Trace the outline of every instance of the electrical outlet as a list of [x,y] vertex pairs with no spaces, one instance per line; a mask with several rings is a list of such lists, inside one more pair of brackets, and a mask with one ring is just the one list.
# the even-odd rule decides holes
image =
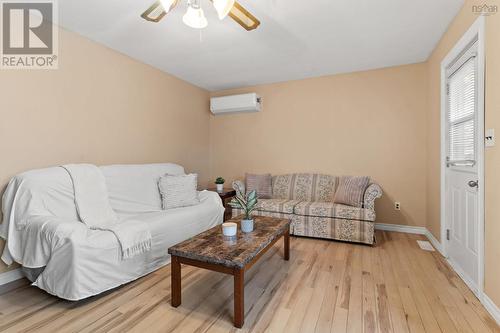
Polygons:
[[395,202],[394,204],[394,208],[395,210],[399,210],[401,209],[401,205],[400,202]]

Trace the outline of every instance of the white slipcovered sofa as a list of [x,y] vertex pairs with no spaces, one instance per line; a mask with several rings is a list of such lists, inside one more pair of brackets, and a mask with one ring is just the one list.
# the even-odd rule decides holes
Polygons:
[[3,222],[0,226],[0,236],[7,241],[1,258],[6,264],[19,263],[27,273],[33,284],[49,293],[68,300],[78,300],[98,294],[143,276],[167,264],[170,259],[167,248],[223,222],[224,208],[217,193],[205,191],[199,192],[201,203],[190,207],[162,210],[157,181],[165,174],[184,174],[183,167],[173,164],[149,164],[144,165],[115,165],[99,167],[105,177],[111,206],[123,223],[139,219],[148,223],[152,237],[151,250],[128,259],[122,259],[119,243],[113,233],[100,230],[91,230],[79,220],[70,176],[62,167],[55,167],[29,171],[16,176],[11,180],[4,194],[2,204]]

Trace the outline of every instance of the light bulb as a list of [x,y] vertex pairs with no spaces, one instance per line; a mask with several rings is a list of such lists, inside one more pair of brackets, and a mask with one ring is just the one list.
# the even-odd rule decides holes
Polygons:
[[202,9],[199,5],[194,5],[190,3],[187,10],[186,14],[183,17],[183,22],[190,27],[197,29],[201,29],[206,27],[208,24],[207,20]]
[[165,12],[169,12],[172,6],[176,0],[160,0],[160,1]]
[[219,19],[221,20],[225,18],[229,13],[233,6],[234,6],[235,0],[213,0],[213,4],[218,14]]

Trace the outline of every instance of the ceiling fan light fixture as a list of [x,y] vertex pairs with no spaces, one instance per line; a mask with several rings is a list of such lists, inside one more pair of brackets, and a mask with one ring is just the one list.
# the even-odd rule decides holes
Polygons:
[[201,29],[207,27],[208,23],[206,18],[202,9],[197,1],[189,2],[188,8],[186,13],[183,17],[183,22],[189,27],[197,29]]
[[220,20],[224,19],[229,13],[234,5],[235,1],[236,0],[213,0],[213,4],[217,12],[218,16]]
[[177,0],[160,0],[160,2],[165,12],[167,13],[171,10],[173,6],[176,1]]

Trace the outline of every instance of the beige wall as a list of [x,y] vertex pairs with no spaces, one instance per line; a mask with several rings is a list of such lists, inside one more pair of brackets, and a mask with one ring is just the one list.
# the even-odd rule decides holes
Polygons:
[[[440,239],[440,216],[439,183],[440,172],[439,167],[440,143],[440,63],[451,49],[477,18],[472,12],[472,5],[483,5],[484,1],[477,1],[467,0],[463,8],[439,43],[428,61],[429,89],[429,103],[427,119],[428,136],[427,145],[427,225],[436,238]],[[497,142],[497,147],[486,149],[485,164],[485,268],[485,293],[500,307],[500,267],[497,262],[500,255],[500,243],[498,239],[500,232],[500,214],[498,202],[500,198],[500,154]],[[496,128],[497,134],[500,130],[500,12],[486,18],[486,77],[485,124],[486,128]],[[486,4],[500,6],[500,1],[496,0],[490,1]]]
[[[258,86],[214,93],[219,96],[236,93],[256,92],[263,97],[263,111],[259,113],[214,116],[210,116],[211,158],[211,177],[223,176],[230,180],[243,177],[245,172],[278,174],[292,172],[320,172],[336,175],[369,175],[384,188],[384,197],[377,202],[377,222],[404,224],[414,226],[425,226],[425,159],[426,153],[425,134],[427,81],[425,64],[418,64],[385,69]],[[403,209],[398,212],[393,209],[394,201],[400,201]]]
[[[208,138],[208,92],[120,54],[63,29],[60,33],[60,69],[52,71],[0,71],[0,157],[0,187],[3,188],[12,176],[22,171],[72,162],[87,162],[99,164],[124,163],[174,162],[182,164],[190,171],[198,172],[202,182],[206,182],[209,176],[208,167],[209,151]],[[6,269],[0,263],[0,273]]]

